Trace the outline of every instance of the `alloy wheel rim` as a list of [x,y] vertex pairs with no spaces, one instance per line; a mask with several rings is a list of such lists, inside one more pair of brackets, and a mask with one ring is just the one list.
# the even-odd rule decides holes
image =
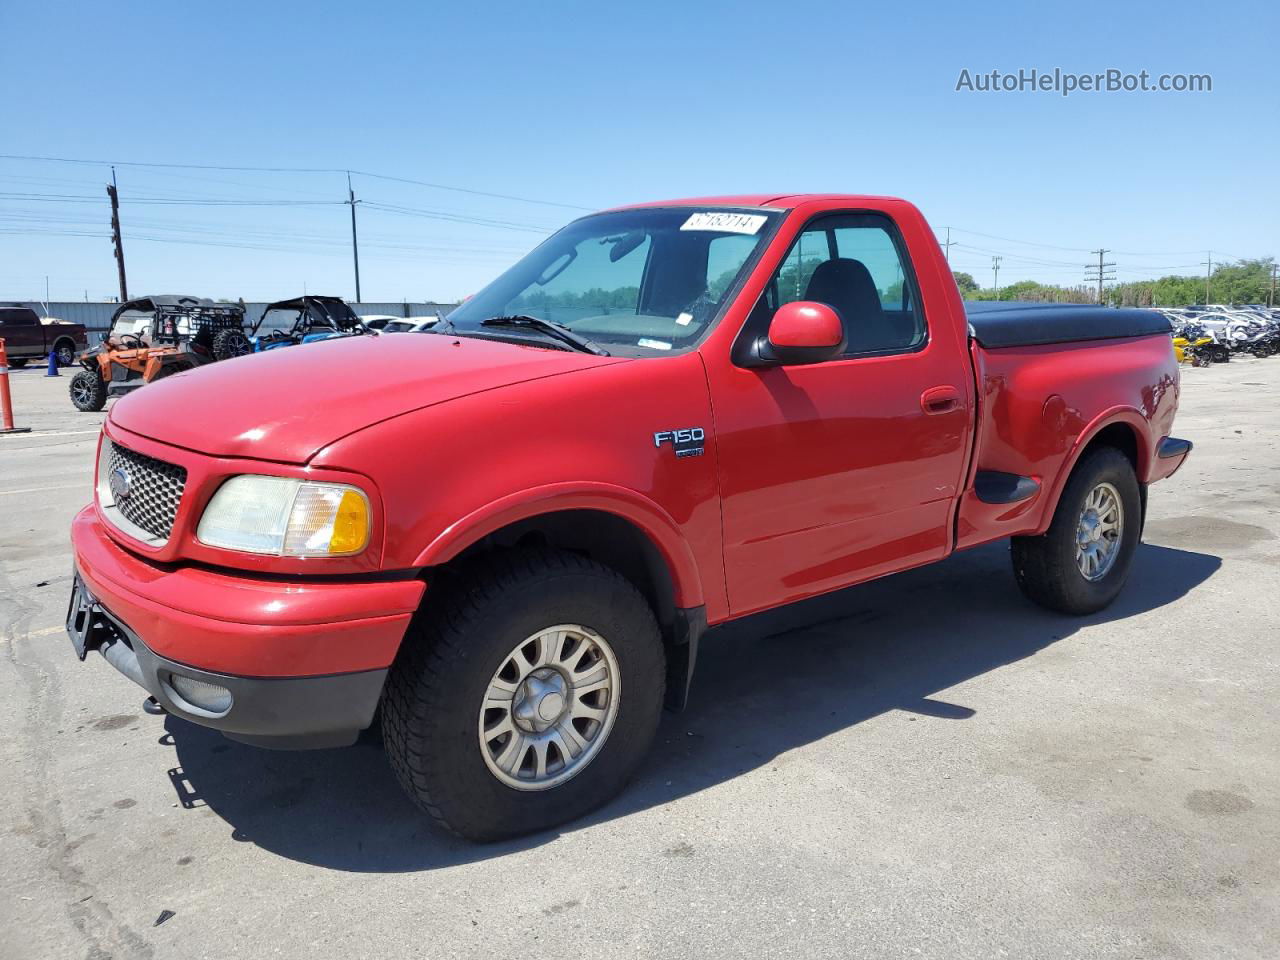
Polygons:
[[620,694],[620,677],[616,658],[608,642],[596,632],[578,624],[563,624],[545,628],[522,641],[511,651],[490,680],[479,711],[478,730],[480,751],[490,772],[502,783],[517,790],[535,791],[553,788],[581,772],[599,753],[617,717]]
[[90,399],[90,390],[87,384],[80,382],[74,383],[75,399],[81,403],[87,403]]
[[1110,572],[1118,556],[1123,536],[1123,506],[1118,490],[1111,483],[1103,482],[1094,487],[1086,498],[1077,523],[1075,559],[1081,575],[1090,582],[1101,580]]

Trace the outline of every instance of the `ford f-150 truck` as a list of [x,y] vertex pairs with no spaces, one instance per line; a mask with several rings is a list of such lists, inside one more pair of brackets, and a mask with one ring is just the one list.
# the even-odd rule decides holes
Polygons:
[[472,839],[528,832],[579,816],[615,793],[644,757],[663,707],[684,704],[703,631],[727,621],[934,561],[981,543],[1012,537],[1012,572],[1029,598],[1054,610],[1086,614],[1112,602],[1124,583],[1141,536],[1148,486],[1179,468],[1191,445],[1170,435],[1180,388],[1166,321],[1154,312],[1096,307],[1003,305],[967,313],[932,231],[911,203],[868,196],[761,196],[673,201],[606,211],[570,223],[429,331],[404,337],[359,337],[229,361],[168,379],[117,403],[103,426],[94,499],[73,521],[75,576],[67,627],[80,658],[93,648],[152,695],[147,706],[253,744],[290,748],[346,745],[378,718],[393,768],[412,799],[444,825]]

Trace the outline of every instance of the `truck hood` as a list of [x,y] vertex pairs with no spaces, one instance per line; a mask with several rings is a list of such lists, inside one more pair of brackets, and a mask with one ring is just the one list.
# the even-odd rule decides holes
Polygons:
[[518,383],[621,362],[625,359],[430,333],[350,337],[285,348],[216,363],[160,380],[117,400],[109,415],[111,423],[143,437],[206,454],[303,464],[331,442],[381,421],[453,399]]

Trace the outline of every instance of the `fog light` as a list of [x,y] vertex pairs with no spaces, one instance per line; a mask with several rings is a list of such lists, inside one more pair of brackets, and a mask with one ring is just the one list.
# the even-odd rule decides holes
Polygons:
[[211,713],[221,714],[226,712],[232,704],[232,695],[228,689],[219,685],[171,673],[169,679],[170,685],[179,696],[190,705]]

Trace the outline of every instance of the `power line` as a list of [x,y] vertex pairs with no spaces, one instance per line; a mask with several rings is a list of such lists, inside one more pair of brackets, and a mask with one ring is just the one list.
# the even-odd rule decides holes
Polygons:
[[98,160],[45,156],[0,154],[0,159],[8,160],[164,169],[205,170],[228,172],[333,174],[353,174],[366,177],[489,198],[587,211],[596,209],[590,207],[516,195],[490,192],[348,168],[246,166]]

